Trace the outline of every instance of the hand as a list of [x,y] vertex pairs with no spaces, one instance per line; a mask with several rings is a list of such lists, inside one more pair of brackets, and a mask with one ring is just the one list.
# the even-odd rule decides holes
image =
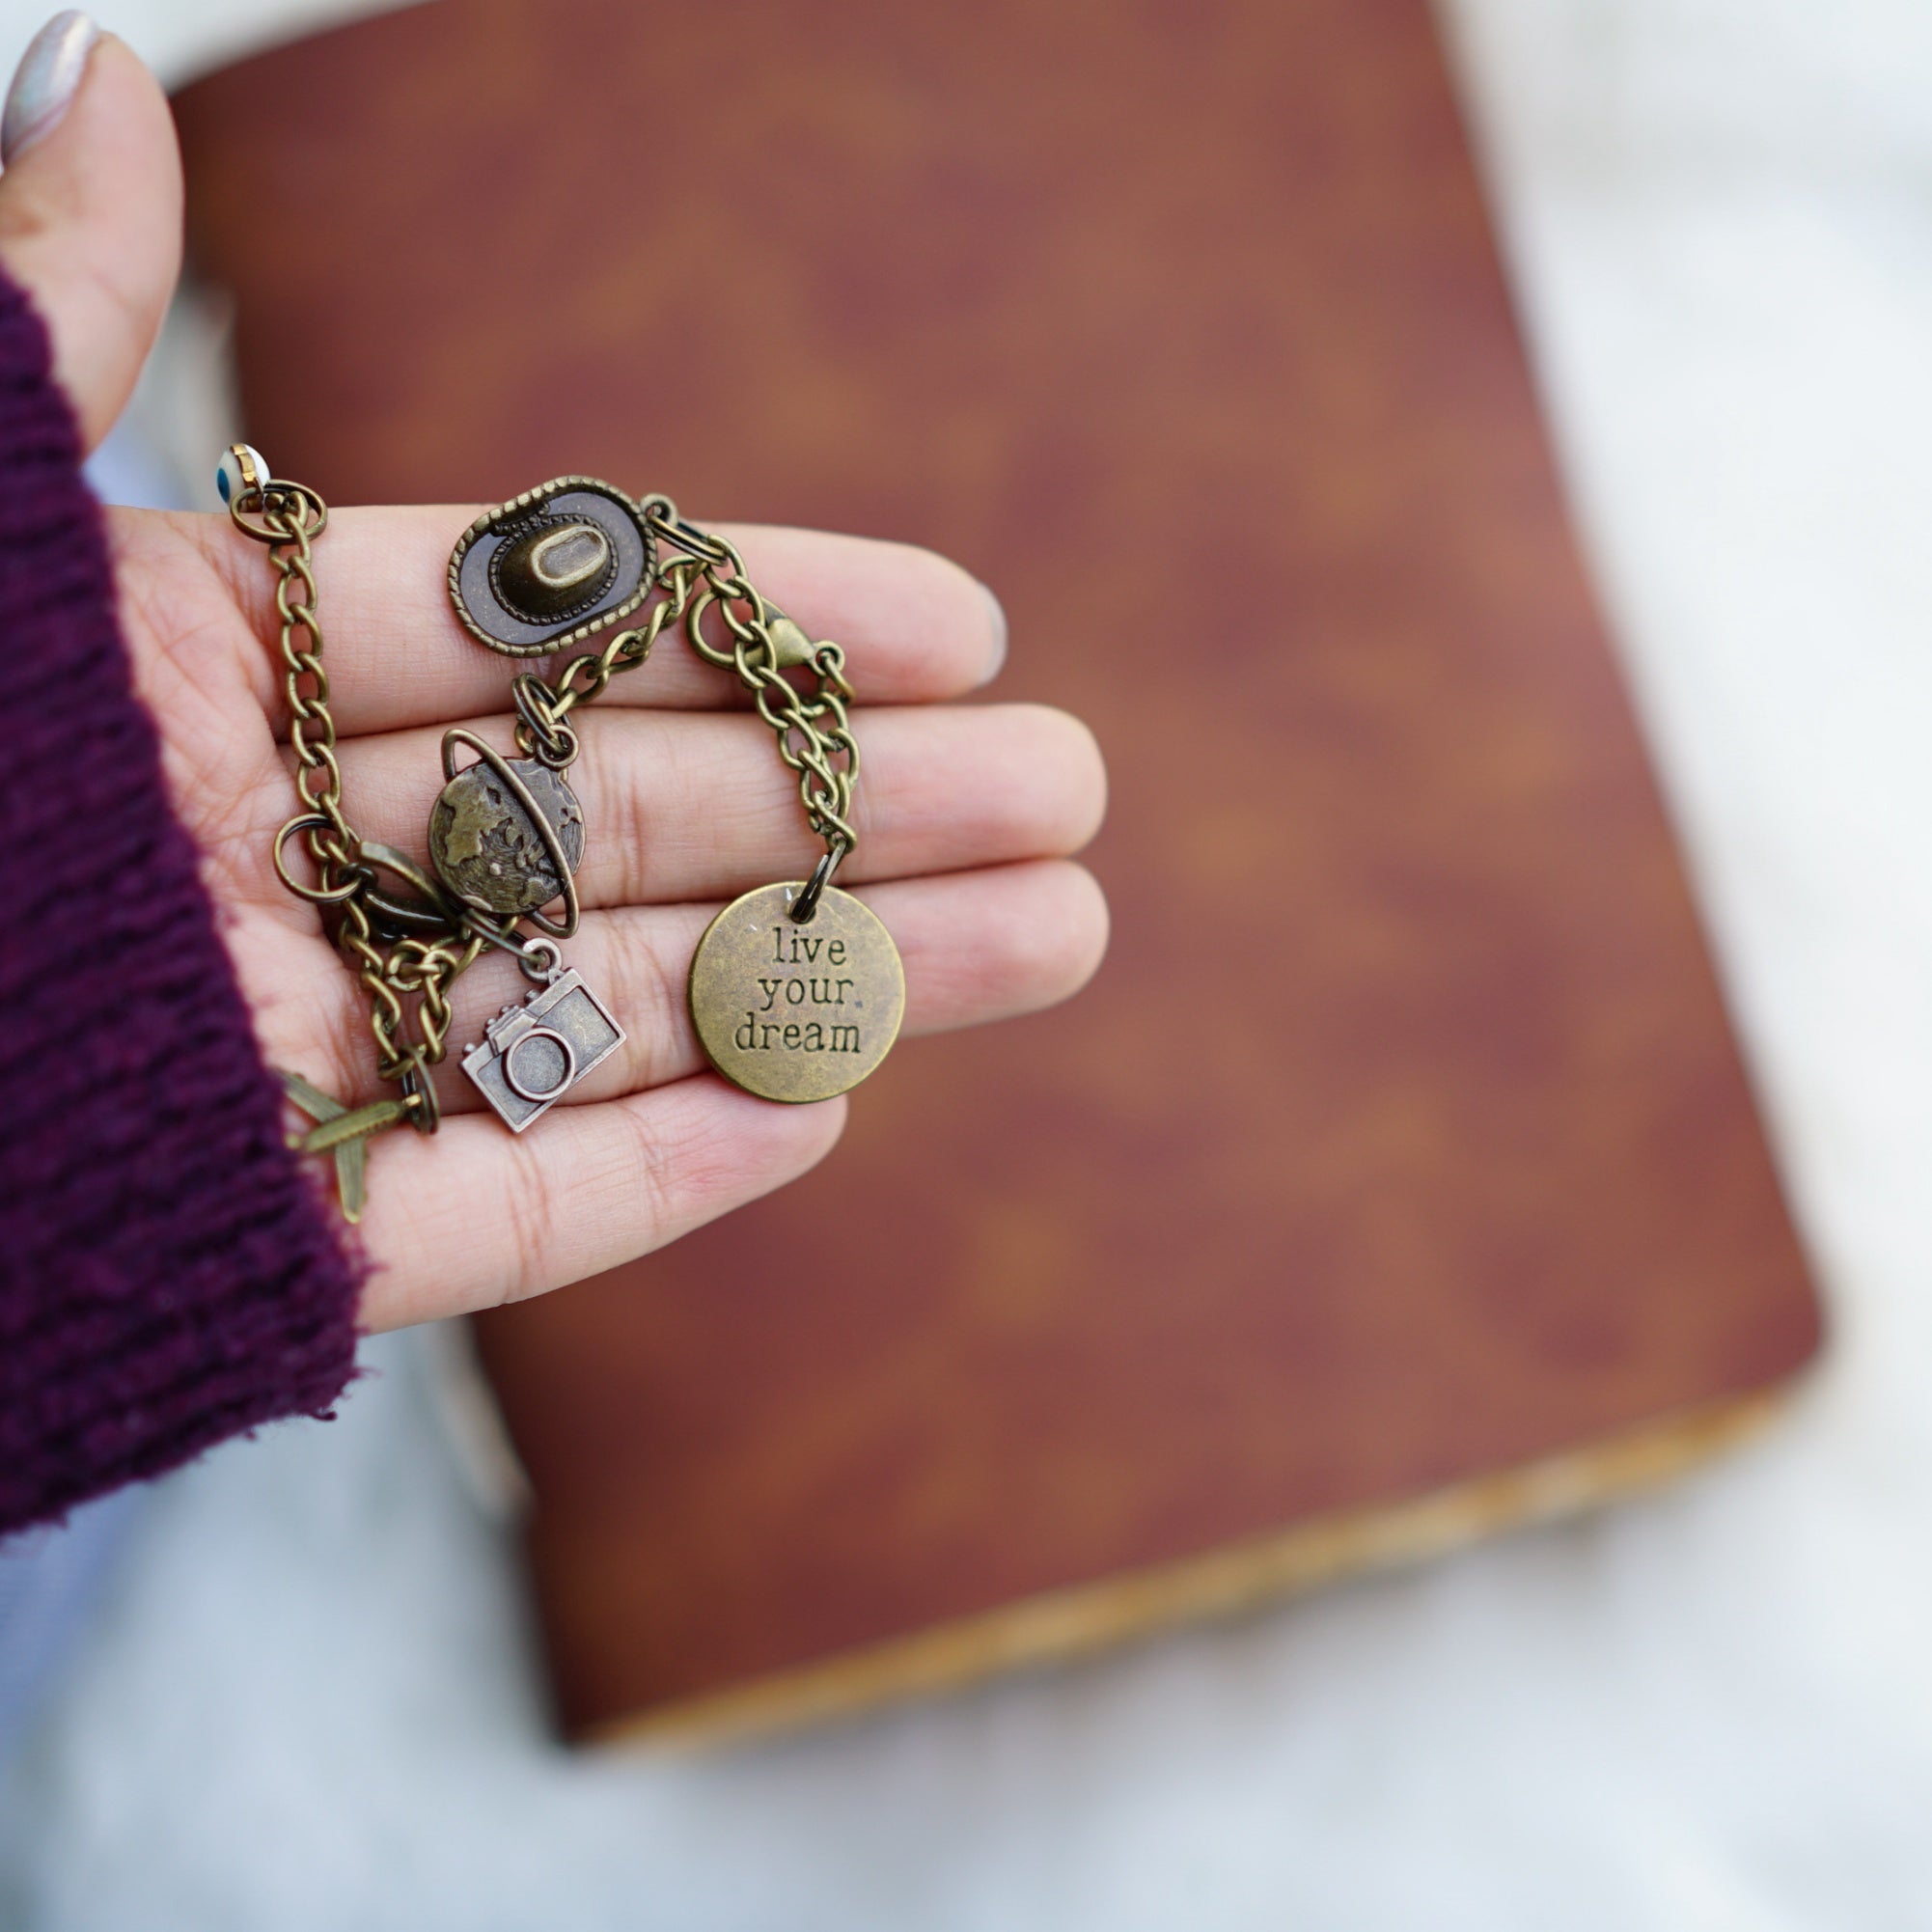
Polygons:
[[[765,725],[740,705],[735,682],[667,635],[648,667],[620,676],[589,715],[572,779],[592,835],[579,879],[585,918],[566,954],[623,1020],[629,1041],[525,1138],[508,1134],[450,1060],[441,1070],[442,1130],[382,1134],[370,1146],[365,1326],[386,1328],[536,1294],[633,1257],[802,1173],[830,1150],[845,1118],[842,1099],[796,1109],[752,1099],[704,1068],[683,998],[693,947],[718,904],[752,885],[805,875],[817,851]],[[811,634],[846,645],[865,764],[857,798],[858,853],[842,873],[890,927],[905,958],[908,1034],[972,1025],[1063,999],[1092,973],[1106,942],[1105,905],[1091,876],[1066,860],[1098,827],[1105,781],[1092,737],[1069,716],[1032,705],[940,705],[990,678],[1004,655],[1004,620],[976,580],[930,552],[852,538],[726,526],[754,581]],[[155,719],[176,811],[201,848],[206,881],[265,1058],[355,1106],[379,1095],[364,994],[321,934],[317,910],[287,894],[269,862],[273,832],[295,809],[267,558],[219,515],[110,513],[122,622],[138,692]],[[92,447],[124,404],[179,268],[180,176],[166,104],[146,69],[118,40],[101,39],[65,108],[14,137],[0,190],[0,259],[48,320],[59,374]],[[335,511],[316,554],[347,814],[362,834],[422,856],[445,725],[461,721],[507,747],[510,666],[460,630],[443,589],[449,550],[482,506]],[[512,961],[488,954],[456,983],[456,1046],[524,988]]]

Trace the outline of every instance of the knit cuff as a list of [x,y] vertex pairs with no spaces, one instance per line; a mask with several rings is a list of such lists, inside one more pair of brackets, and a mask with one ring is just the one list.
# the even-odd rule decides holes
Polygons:
[[51,1517],[129,1480],[161,1475],[224,1438],[282,1416],[325,1413],[352,1375],[359,1276],[285,1142],[279,1090],[264,1068],[190,842],[168,807],[154,725],[136,699],[119,632],[102,517],[83,480],[74,420],[51,376],[47,335],[20,290],[0,276],[0,1532]]

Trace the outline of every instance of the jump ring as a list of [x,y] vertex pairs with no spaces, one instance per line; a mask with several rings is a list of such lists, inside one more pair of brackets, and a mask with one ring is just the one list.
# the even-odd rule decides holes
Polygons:
[[411,1126],[424,1135],[434,1135],[440,1123],[440,1100],[428,1069],[423,1046],[415,1045],[406,1050],[408,1064],[398,1083],[406,1099],[413,1099],[416,1104],[409,1109],[408,1117]]
[[577,758],[580,746],[575,730],[557,721],[556,695],[533,673],[523,672],[512,680],[512,702],[520,723],[519,739],[528,733],[528,752],[552,769],[565,769]]
[[[555,979],[562,969],[562,949],[556,942],[544,937],[532,937],[517,951],[518,964],[525,977],[535,982],[547,984]],[[539,953],[545,956],[542,965],[537,964],[537,957]]]
[[344,903],[363,889],[364,880],[354,877],[339,888],[312,887],[298,883],[288,870],[284,856],[287,840],[297,833],[334,829],[331,819],[320,812],[296,814],[281,827],[274,840],[272,853],[274,869],[285,887],[296,897],[317,904]]
[[809,923],[814,916],[817,904],[842,861],[850,848],[849,843],[842,840],[829,844],[808,882],[788,908],[788,916],[795,923]]
[[[268,484],[268,503],[264,503],[261,490],[249,490],[228,507],[233,526],[256,540],[271,544],[296,541],[303,536],[312,540],[326,529],[329,510],[319,495],[307,485],[277,480]],[[265,520],[269,505],[278,497],[294,497],[305,513],[292,529],[279,530]],[[314,512],[316,522],[307,522],[308,511]]]

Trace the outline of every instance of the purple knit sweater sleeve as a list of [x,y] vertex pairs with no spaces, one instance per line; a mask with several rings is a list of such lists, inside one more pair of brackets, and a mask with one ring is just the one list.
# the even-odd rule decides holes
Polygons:
[[117,621],[101,516],[81,476],[75,426],[50,376],[46,334],[20,290],[0,277],[0,891],[7,912],[0,929],[0,1532],[46,1518],[129,1480],[159,1475],[224,1438],[278,1417],[325,1412],[352,1374],[357,1274],[284,1140],[278,1090],[263,1065],[187,839],[169,811],[153,724],[135,698]]

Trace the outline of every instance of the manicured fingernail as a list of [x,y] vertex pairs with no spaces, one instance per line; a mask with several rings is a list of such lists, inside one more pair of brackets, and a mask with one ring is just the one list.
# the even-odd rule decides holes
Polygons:
[[78,90],[90,54],[101,31],[85,13],[67,9],[50,19],[33,39],[14,72],[0,122],[0,164],[10,163],[58,124]]
[[988,586],[981,582],[980,586],[989,609],[993,641],[993,651],[986,676],[988,680],[999,673],[1007,657],[1008,631],[1007,621],[1000,600]]

